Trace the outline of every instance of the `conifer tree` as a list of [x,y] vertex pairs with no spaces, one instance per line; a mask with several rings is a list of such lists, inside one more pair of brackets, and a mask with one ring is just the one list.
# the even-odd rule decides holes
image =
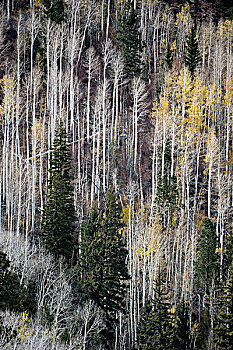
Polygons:
[[197,337],[195,343],[195,349],[205,350],[208,348],[208,344],[209,336],[211,328],[211,319],[210,314],[208,306],[204,311],[197,329]]
[[178,306],[175,313],[176,323],[176,325],[174,331],[173,345],[173,349],[181,350],[185,350],[190,348],[190,341],[189,320],[189,310],[184,300],[182,300]]
[[224,288],[224,293],[217,302],[216,323],[214,330],[217,346],[218,344],[218,349],[233,350],[233,264],[231,265],[230,276],[225,289]]
[[45,11],[47,16],[51,18],[51,20],[58,24],[62,22],[64,18],[64,4],[63,0],[43,0],[43,3],[45,7],[46,11]]
[[123,225],[121,216],[122,212],[118,199],[111,187],[106,193],[105,206],[103,210],[93,209],[88,222],[83,224],[81,228],[81,237],[78,248],[79,255],[78,256],[77,266],[79,283],[78,284],[79,291],[84,300],[89,297],[105,312],[107,328],[105,338],[111,338],[111,334],[115,320],[115,316],[117,311],[125,312],[127,284],[126,283],[129,278],[126,260],[128,253],[122,238],[122,231]]
[[226,245],[226,247],[225,252],[223,258],[222,275],[222,280],[225,281],[229,278],[229,272],[231,265],[233,261],[233,238],[232,234],[231,234]]
[[71,185],[70,170],[71,169],[70,162],[70,152],[66,142],[66,135],[65,130],[62,124],[60,124],[52,149],[50,165],[50,179],[48,189],[48,195],[42,219],[42,226],[41,233],[42,241],[46,249],[54,254],[57,259],[60,255],[70,260],[72,255],[73,235],[74,227],[73,229],[72,224],[75,220],[75,210],[73,200],[73,190]]
[[173,57],[171,49],[170,43],[168,43],[167,46],[165,54],[165,61],[166,65],[169,70],[172,69],[173,61]]
[[159,211],[162,215],[162,224],[165,230],[171,223],[171,218],[174,212],[177,208],[177,201],[178,195],[177,184],[177,180],[175,176],[171,176],[170,172],[171,166],[171,153],[168,145],[166,145],[164,155],[164,173],[160,180],[158,184],[156,196],[156,203],[158,207]]
[[173,321],[172,317],[171,312],[172,307],[168,300],[168,293],[164,290],[163,283],[160,273],[155,282],[154,289],[154,298],[148,301],[145,307],[142,317],[139,332],[139,344],[138,349],[143,350],[167,350],[172,349],[173,337]]
[[1,251],[0,252],[0,310],[10,309],[11,310],[21,311],[22,309],[22,292],[19,280],[17,275],[9,269],[10,265],[10,261],[7,258],[6,254]]
[[191,29],[190,33],[187,40],[187,46],[185,58],[184,60],[191,74],[192,78],[194,77],[194,74],[197,67],[200,61],[200,54],[198,46],[198,42],[196,36],[196,34],[194,26],[192,26]]
[[141,60],[140,55],[142,51],[142,47],[141,40],[139,36],[139,22],[137,12],[134,8],[132,3],[129,0],[126,4],[120,17],[118,27],[116,39],[124,60],[124,73],[129,77],[138,76],[141,72]]
[[203,229],[199,240],[198,255],[196,263],[196,270],[197,284],[200,293],[207,293],[208,296],[212,285],[213,279],[217,282],[219,277],[219,269],[218,256],[216,252],[217,244],[217,237],[215,231],[214,226],[210,219],[206,219],[204,222],[204,229]]

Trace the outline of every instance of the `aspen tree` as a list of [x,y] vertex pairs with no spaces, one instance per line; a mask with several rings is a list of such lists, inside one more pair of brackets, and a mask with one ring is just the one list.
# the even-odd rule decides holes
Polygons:
[[145,85],[141,79],[139,78],[134,78],[132,84],[133,106],[133,111],[132,130],[133,128],[132,137],[132,148],[134,156],[133,159],[133,164],[134,172],[136,172],[138,153],[138,136],[139,132],[138,127],[138,122],[139,118],[143,116],[143,113],[145,113],[146,104],[145,102],[146,98]]
[[107,70],[109,66],[112,62],[113,52],[112,45],[111,41],[107,41],[103,46],[102,48],[103,52],[103,59],[104,63],[103,70],[103,79],[102,100],[102,125],[103,145],[103,187],[104,193],[106,190],[106,138],[107,118],[106,120],[107,105],[106,96],[108,88],[107,71]]

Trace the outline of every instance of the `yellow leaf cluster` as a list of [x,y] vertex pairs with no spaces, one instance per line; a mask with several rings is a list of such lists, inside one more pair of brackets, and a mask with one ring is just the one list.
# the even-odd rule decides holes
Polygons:
[[21,342],[25,342],[27,339],[29,337],[36,331],[32,329],[33,328],[29,326],[29,321],[30,321],[28,316],[28,312],[26,311],[21,314],[21,318],[19,322],[18,326],[16,330],[17,334],[17,336],[20,340]]
[[35,10],[38,10],[36,11],[40,10],[40,9],[43,5],[42,0],[34,0],[34,6]]
[[218,28],[218,32],[220,36],[221,37],[225,35],[230,36],[232,36],[233,34],[233,22],[227,19],[227,20],[224,21],[226,22],[220,21]]
[[122,209],[122,215],[121,222],[125,224],[128,224],[129,218],[129,214],[130,208],[129,210],[129,205],[125,206],[123,206]]
[[233,101],[233,76],[230,80],[230,81],[227,82],[226,86],[226,90],[224,98],[225,103],[229,106],[230,106]]
[[214,129],[215,128],[211,128],[208,133],[207,138],[207,152],[205,156],[204,161],[207,163],[213,162],[215,158],[218,154],[218,142],[216,137],[216,133]]
[[199,325],[197,321],[196,321],[191,328],[190,335],[192,336],[197,332]]
[[3,76],[2,80],[1,78],[0,81],[0,87],[3,92],[3,101],[1,106],[0,104],[0,116],[14,111],[16,107],[15,104],[14,84],[14,83],[12,78],[9,76]]
[[186,35],[189,31],[190,25],[192,22],[191,16],[190,13],[190,7],[188,3],[187,3],[183,6],[182,6],[181,10],[177,15],[176,25],[182,24],[182,25],[186,30],[185,29]]

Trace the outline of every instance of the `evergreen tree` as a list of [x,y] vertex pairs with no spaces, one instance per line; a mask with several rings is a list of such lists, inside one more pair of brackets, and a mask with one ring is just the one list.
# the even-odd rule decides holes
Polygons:
[[64,4],[63,0],[43,0],[43,3],[45,7],[45,11],[47,16],[48,17],[53,21],[58,24],[62,22],[64,18]]
[[210,318],[209,308],[207,307],[204,311],[197,329],[197,337],[195,343],[195,349],[200,350],[204,350],[208,349],[209,333],[210,335],[211,325],[211,316]]
[[197,40],[194,26],[192,26],[191,29],[190,33],[187,40],[187,45],[186,54],[184,60],[191,74],[192,78],[194,77],[194,74],[197,67],[200,61],[200,54],[198,46],[198,42]]
[[183,299],[178,306],[176,311],[175,314],[176,324],[174,332],[173,345],[172,349],[177,350],[186,350],[190,348],[190,341],[189,320],[189,309]]
[[214,330],[217,346],[218,344],[218,349],[233,350],[233,264],[231,265],[230,276],[226,287],[224,290],[224,294],[219,299],[217,303],[216,324]]
[[164,173],[160,180],[158,184],[156,196],[156,202],[158,210],[162,216],[162,224],[164,229],[168,228],[171,224],[171,219],[173,216],[175,210],[177,210],[177,201],[178,195],[177,184],[177,180],[175,176],[171,176],[170,172],[171,166],[171,154],[170,149],[167,144],[165,148],[164,161]]
[[217,5],[218,12],[219,11],[223,12],[220,14],[224,17],[229,17],[232,21],[233,17],[233,1],[231,0],[221,0],[217,3],[218,7]]
[[70,260],[72,255],[73,235],[74,227],[73,229],[72,224],[75,220],[75,210],[73,202],[73,190],[71,185],[70,170],[70,152],[66,142],[66,135],[65,130],[62,124],[60,124],[53,146],[50,164],[50,179],[48,189],[49,190],[42,220],[42,228],[41,233],[42,241],[46,249],[54,254],[57,259],[60,255]]
[[164,290],[163,283],[160,273],[155,283],[154,290],[154,298],[148,301],[145,307],[142,317],[139,332],[139,344],[138,348],[141,350],[166,350],[173,349],[172,345],[173,339],[173,321],[171,313],[171,305],[168,300],[168,293]]
[[217,237],[215,231],[214,226],[210,219],[206,219],[204,222],[204,229],[203,229],[199,239],[198,255],[196,263],[196,272],[197,284],[200,294],[206,293],[208,296],[212,285],[213,280],[218,281],[219,275],[219,269],[220,271],[218,260],[218,256],[216,252],[217,244]]
[[1,251],[0,252],[0,310],[4,310],[7,309],[11,310],[20,311],[22,310],[22,292],[19,280],[17,275],[9,269],[10,265],[10,261],[7,258],[6,254]]
[[165,54],[165,62],[168,69],[170,70],[172,69],[173,61],[173,57],[171,49],[170,43],[168,43],[167,46]]
[[125,6],[119,20],[117,35],[116,40],[117,38],[118,45],[123,57],[124,61],[124,73],[129,77],[138,76],[141,72],[141,60],[140,56],[142,52],[142,47],[141,40],[139,34],[139,22],[137,12],[134,8],[132,3],[128,1]]
[[233,261],[233,238],[232,234],[231,234],[226,245],[226,249],[223,257],[222,276],[222,280],[225,281],[229,278],[230,267]]
[[105,331],[104,337],[109,340],[114,335],[113,331],[115,322],[115,316],[117,311],[125,312],[126,302],[127,281],[129,277],[126,262],[127,255],[128,253],[122,238],[121,230],[124,226],[122,222],[122,211],[116,195],[111,188],[107,191],[104,210],[97,211],[97,209],[93,209],[88,222],[83,224],[81,228],[81,237],[78,249],[79,254],[77,264],[79,285],[78,287],[83,299],[91,299],[105,312],[107,328]]

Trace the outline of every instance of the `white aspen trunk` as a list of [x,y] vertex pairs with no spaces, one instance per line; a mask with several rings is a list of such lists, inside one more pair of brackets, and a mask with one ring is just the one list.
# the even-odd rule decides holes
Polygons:
[[77,93],[77,100],[76,104],[77,108],[77,118],[76,116],[77,122],[77,136],[78,140],[77,155],[77,168],[78,186],[78,192],[81,193],[81,138],[80,121],[79,103],[79,96]]
[[226,137],[226,173],[228,173],[228,169],[229,157],[229,147],[230,131],[230,109],[228,105],[227,110],[227,120]]
[[110,14],[110,8],[111,0],[108,0],[108,5],[107,14],[107,18],[106,33],[106,43],[108,40],[109,32],[109,28]]
[[93,74],[93,71],[97,62],[97,58],[96,60],[94,48],[90,48],[87,52],[87,63],[86,61],[88,79],[87,90],[87,105],[86,112],[87,130],[87,142],[91,141],[90,140],[90,109],[91,105],[90,101],[91,93],[91,82]]
[[103,81],[102,102],[102,118],[103,138],[103,186],[103,190],[105,194],[106,188],[106,121],[107,123],[106,116],[106,112],[107,114],[106,107],[106,100],[107,84],[107,80],[106,76],[107,68],[110,62],[112,52],[111,48],[111,44],[109,40],[108,42],[105,43],[104,48],[104,58],[103,77]]
[[2,173],[0,173],[0,234],[2,234]]
[[19,166],[19,180],[18,187],[19,185],[18,194],[18,210],[17,223],[16,228],[17,236],[19,236],[19,231],[21,216],[21,202],[22,182],[22,168],[21,153],[20,149],[19,130],[19,110],[20,102],[19,98],[20,86],[20,41],[20,33],[21,27],[20,29],[21,18],[21,14],[20,14],[18,22],[17,39],[17,83],[16,104],[16,140],[17,144],[16,151],[16,156],[18,156]]
[[175,164],[174,158],[175,142],[175,118],[174,107],[173,105],[172,112],[172,137],[171,154],[171,177],[173,177],[174,173],[174,162]]
[[26,111],[26,158],[27,179],[27,183],[28,191],[26,211],[26,230],[25,235],[26,245],[28,241],[29,225],[29,215],[31,200],[31,189],[30,172],[30,168],[29,159],[30,155],[29,142],[29,83],[27,86]]
[[138,138],[138,99],[137,92],[134,98],[133,118],[133,120],[134,126],[133,124],[134,132],[134,172],[136,173],[137,162],[137,158]]
[[143,244],[143,268],[142,275],[143,273],[142,282],[142,305],[143,309],[145,307],[146,297],[146,248],[145,237],[144,235]]
[[96,188],[97,192],[98,202],[99,204],[100,187],[100,176],[99,172],[100,154],[100,146],[101,128],[101,113],[99,110],[98,115],[98,124],[97,141],[96,158]]
[[119,87],[118,86],[118,82],[116,83],[115,92],[116,97],[115,100],[116,111],[115,114],[115,120],[114,137],[114,143],[117,143],[117,127],[118,123],[119,107],[119,95],[118,91]]
[[101,30],[103,33],[104,29],[104,6],[105,0],[102,0],[101,9]]
[[64,28],[62,23],[61,33],[60,42],[60,51],[59,64],[60,68],[59,75],[59,88],[58,86],[59,94],[59,119],[62,120],[62,116],[63,98],[63,90],[62,85],[63,71],[62,67],[63,53],[63,49],[64,43],[63,45],[64,39]]
[[[46,103],[47,109],[49,112],[50,106],[50,101],[49,97],[50,89],[50,30],[51,32],[50,25],[50,19],[49,17],[47,22],[46,39],[46,53],[47,71],[47,82],[46,99]],[[50,139],[50,135],[48,135],[48,139]]]
[[91,191],[91,208],[93,205],[94,198],[95,184],[95,154],[96,134],[96,113],[94,113],[93,127],[92,140],[92,174]]
[[157,145],[156,128],[154,131],[153,152],[152,163],[152,191],[151,208],[151,214],[150,223],[152,220],[153,216],[153,212],[155,196],[156,191],[155,180],[155,163],[156,155]]
[[212,164],[213,160],[212,155],[212,151],[211,154],[209,165],[209,169],[208,182],[208,218],[212,217],[211,216],[211,211],[210,213],[211,205],[211,184],[212,168]]
[[32,215],[31,228],[32,232],[34,231],[35,219],[36,198],[36,193],[35,195],[36,189],[35,190],[36,184],[36,117],[35,113],[36,105],[36,100],[37,90],[36,81],[34,81],[33,97],[32,116],[33,121],[32,140],[32,188],[32,205],[31,209]]
[[[72,132],[73,140],[72,149],[74,155],[74,135],[73,131],[74,123],[74,81],[73,74],[74,66],[73,68],[74,58],[74,42],[72,45],[71,55],[70,68],[70,106],[70,131]],[[73,32],[73,41],[75,36],[75,35]],[[74,23],[74,27],[76,27],[76,23]],[[76,30],[76,28],[73,29]],[[75,17],[76,19],[76,16]]]
[[58,78],[57,65],[58,58],[57,56],[58,42],[57,35],[54,39],[53,46],[53,55],[52,70],[52,74],[51,78],[53,99],[53,103],[51,107],[52,114],[51,119],[52,126],[51,129],[53,133],[52,134],[52,141],[53,141],[55,136],[54,134],[56,126],[57,112],[57,101],[58,91],[57,76]]
[[87,142],[89,142],[90,136],[90,96],[91,80],[91,68],[89,65],[88,74],[88,79],[87,96],[87,110],[86,114],[87,126]]
[[7,0],[7,20],[9,23],[10,19],[10,0]]

